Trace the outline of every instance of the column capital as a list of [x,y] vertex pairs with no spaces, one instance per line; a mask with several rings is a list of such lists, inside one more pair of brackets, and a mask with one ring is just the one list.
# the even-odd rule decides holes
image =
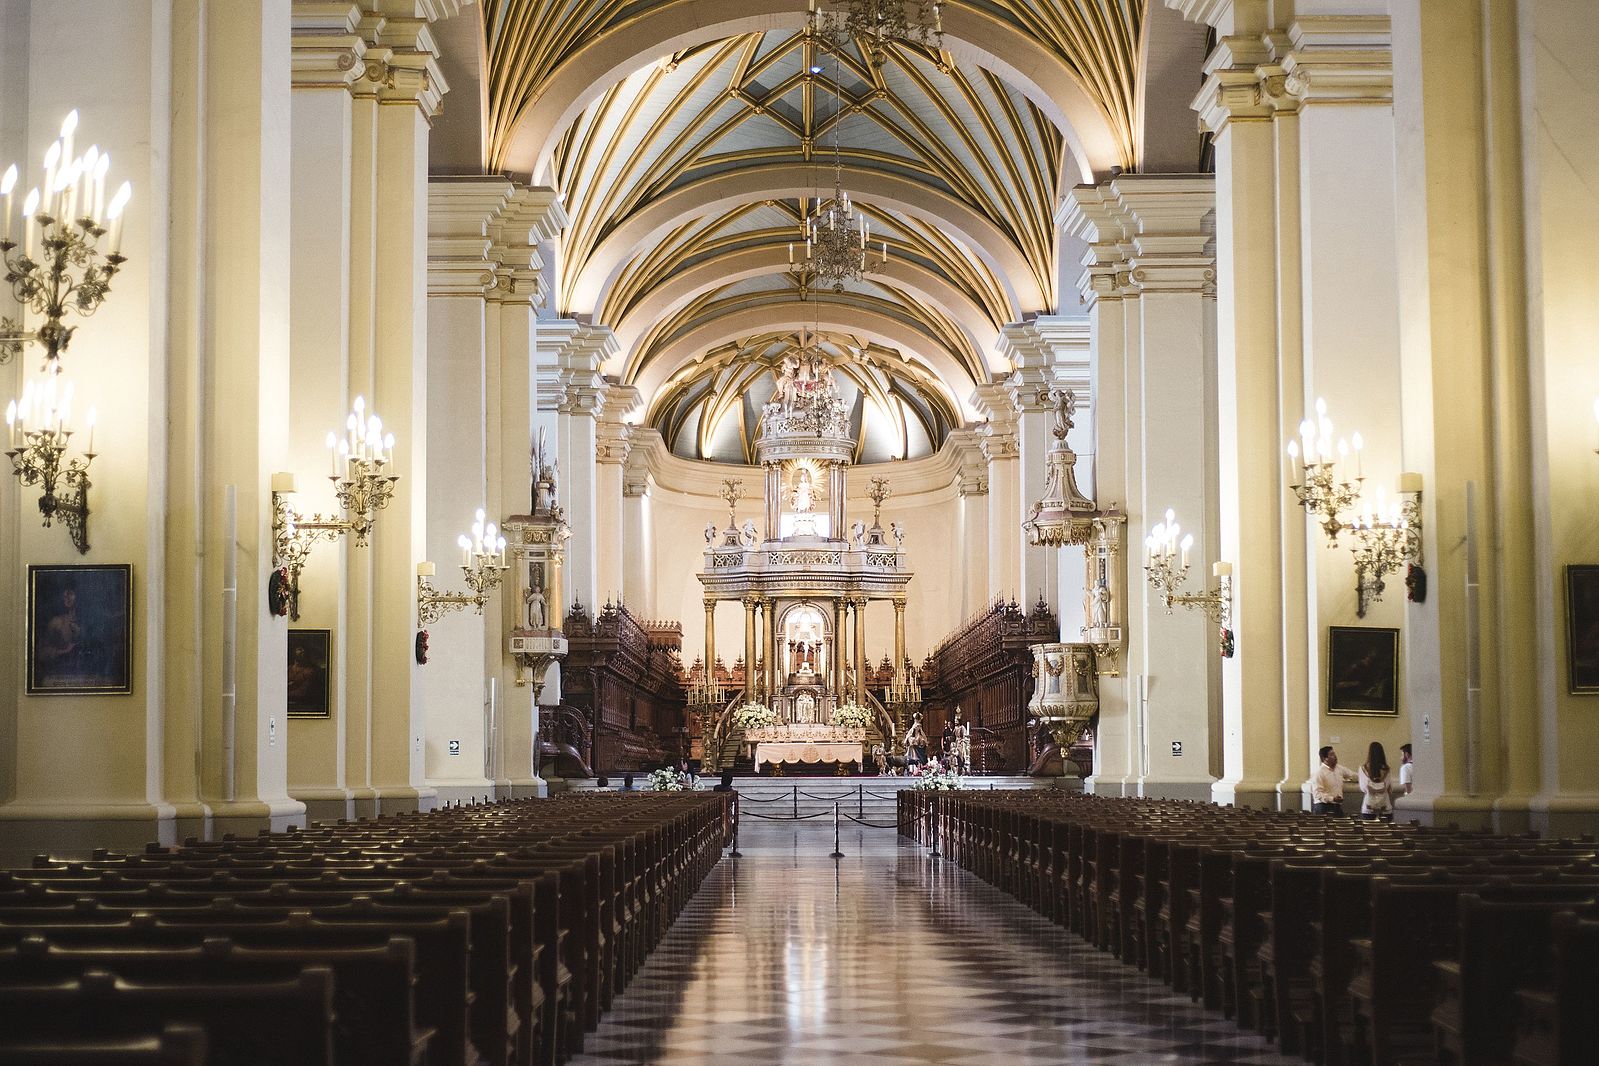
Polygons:
[[985,495],[988,491],[987,461],[983,453],[980,438],[976,430],[962,429],[953,431],[946,437],[946,446],[950,448],[957,462],[956,483],[958,494],[962,497]]
[[328,89],[349,92],[363,74],[367,43],[360,31],[362,16],[359,6],[346,0],[295,0],[291,10],[291,84],[294,89]]
[[1017,435],[1018,414],[1004,383],[990,383],[976,386],[970,401],[987,422],[975,429],[983,452],[989,463],[1017,457],[1020,453]]
[[491,255],[491,227],[505,206],[513,188],[509,180],[496,176],[436,179],[428,183],[428,295],[433,296],[483,296],[496,286],[496,265]]
[[567,319],[539,321],[536,332],[536,350],[539,367],[548,368],[554,379],[547,382],[541,372],[541,393],[548,385],[557,387],[557,405],[560,412],[598,418],[602,412],[606,382],[600,371],[606,360],[621,350],[613,332],[607,327],[590,325]]
[[1072,233],[1090,242],[1091,271],[1085,277],[1084,294],[1091,302],[1112,295],[1136,295],[1145,291],[1213,292],[1215,280],[1214,225],[1215,193],[1213,175],[1123,175],[1097,186],[1079,186],[1069,194],[1061,215]]
[[1292,50],[1281,60],[1288,93],[1303,99],[1306,105],[1325,103],[1388,105],[1392,103],[1392,54],[1391,19],[1385,15],[1330,15],[1299,17],[1289,26],[1288,35]]
[[623,493],[625,497],[637,498],[651,495],[656,484],[651,467],[651,460],[658,447],[664,451],[664,439],[658,430],[652,427],[637,425],[629,427],[629,443],[623,478]]
[[638,389],[630,386],[607,383],[602,387],[596,438],[596,458],[599,463],[607,465],[623,465],[627,461],[631,445],[631,426],[624,420],[640,405],[642,397]]
[[416,106],[430,126],[439,111],[448,87],[438,60],[439,50],[430,30],[428,15],[370,15],[362,21],[364,27],[376,24],[375,48],[369,49],[365,66],[364,78],[381,105]]

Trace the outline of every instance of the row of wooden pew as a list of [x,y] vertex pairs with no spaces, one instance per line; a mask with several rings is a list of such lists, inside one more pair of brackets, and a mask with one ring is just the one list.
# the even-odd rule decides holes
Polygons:
[[84,862],[37,858],[32,867],[0,876],[0,1064],[154,1063],[445,1066],[553,1066],[574,1054],[720,857],[727,838],[728,794],[594,794],[454,808],[170,847],[150,846],[142,855],[99,852]]
[[1599,860],[1593,839],[1550,840],[1171,801],[1099,798],[1055,790],[1009,792],[900,793],[899,832],[930,846],[1083,938],[1316,1064],[1599,1064]]

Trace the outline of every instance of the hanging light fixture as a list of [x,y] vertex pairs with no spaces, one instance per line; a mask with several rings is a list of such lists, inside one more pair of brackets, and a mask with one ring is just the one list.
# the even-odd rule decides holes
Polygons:
[[95,410],[91,407],[86,414],[87,440],[83,458],[67,458],[73,432],[73,385],[56,370],[46,370],[38,380],[28,382],[20,399],[9,402],[6,411],[7,457],[12,461],[14,473],[24,487],[40,486],[38,505],[45,527],[51,527],[57,518],[65,524],[74,545],[82,555],[88,553],[89,469],[95,456],[94,443]]
[[[44,154],[44,186],[31,189],[23,199],[19,227],[13,213],[19,174],[14,164],[0,174],[0,265],[21,311],[19,318],[0,317],[0,363],[4,363],[33,343],[45,349],[45,368],[56,368],[77,327],[64,324],[69,312],[85,317],[93,314],[109,293],[111,281],[125,259],[120,253],[125,208],[132,194],[131,185],[124,181],[107,204],[105,190],[110,157],[92,145],[80,156],[72,155],[79,114],[75,109],[66,116],[60,136]],[[40,320],[36,328],[27,327],[30,315]]]
[[852,40],[862,41],[872,62],[880,65],[886,46],[892,41],[935,50],[942,48],[943,37],[940,0],[829,0],[826,10],[819,9],[815,0],[810,0],[810,22],[815,31],[835,50],[843,47]]
[[886,265],[889,255],[886,241],[880,241],[878,256],[872,254],[870,221],[854,205],[842,186],[842,169],[839,130],[842,111],[841,92],[835,70],[834,82],[835,107],[833,127],[835,183],[832,198],[826,201],[818,194],[814,206],[804,204],[800,228],[802,243],[789,243],[789,271],[799,282],[802,292],[809,289],[814,279],[842,293],[847,282],[859,280],[867,274]]

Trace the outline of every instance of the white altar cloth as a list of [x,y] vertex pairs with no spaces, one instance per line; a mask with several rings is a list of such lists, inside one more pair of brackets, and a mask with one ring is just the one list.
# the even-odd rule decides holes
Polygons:
[[852,763],[859,767],[864,763],[864,745],[860,743],[835,743],[811,741],[792,742],[762,742],[755,746],[754,765],[757,772],[764,763],[785,764],[808,763]]
[[776,742],[865,743],[866,731],[860,728],[845,728],[827,724],[814,724],[780,724],[768,727],[756,727],[746,731],[745,740],[750,743]]

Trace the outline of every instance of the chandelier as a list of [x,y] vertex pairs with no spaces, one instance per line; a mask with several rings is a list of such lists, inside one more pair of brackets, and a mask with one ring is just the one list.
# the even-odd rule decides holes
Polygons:
[[1370,603],[1381,600],[1386,587],[1385,578],[1407,563],[1421,564],[1423,557],[1420,504],[1420,474],[1400,474],[1399,491],[1403,499],[1388,503],[1379,488],[1374,506],[1369,513],[1353,517],[1345,528],[1356,540],[1351,549],[1354,558],[1357,592],[1357,617],[1365,617]]
[[[131,185],[125,181],[106,204],[105,188],[110,156],[92,145],[81,157],[72,155],[79,113],[71,111],[62,126],[60,139],[52,143],[44,157],[45,184],[31,189],[23,200],[19,234],[14,226],[14,203],[19,170],[12,164],[0,177],[0,264],[21,311],[19,318],[0,317],[0,363],[6,363],[32,342],[45,348],[45,367],[56,367],[76,328],[65,324],[69,312],[85,317],[92,316],[109,293],[111,281],[125,259],[120,253],[124,209],[131,196]],[[36,328],[26,326],[30,314],[42,320]]]
[[1339,535],[1346,527],[1341,515],[1359,500],[1363,481],[1362,456],[1363,442],[1359,432],[1352,436],[1357,475],[1353,480],[1338,477],[1338,462],[1347,460],[1351,450],[1349,441],[1339,438],[1334,452],[1332,423],[1327,414],[1328,408],[1324,399],[1318,399],[1315,406],[1316,420],[1305,419],[1300,426],[1300,441],[1290,441],[1287,447],[1294,480],[1290,487],[1309,516],[1318,519],[1331,546],[1336,547]]
[[798,281],[802,292],[809,289],[813,278],[839,292],[844,292],[846,282],[855,281],[888,263],[887,241],[880,242],[879,257],[873,257],[870,247],[871,226],[863,211],[858,213],[843,185],[839,128],[842,114],[841,93],[836,75],[833,84],[835,101],[833,136],[835,182],[832,198],[826,201],[818,194],[813,208],[807,203],[802,211],[800,234],[804,244],[790,243],[788,247],[789,271]]
[[886,45],[895,41],[935,50],[942,48],[941,2],[936,0],[830,0],[827,11],[818,10],[816,0],[810,0],[810,20],[814,31],[836,52],[853,39],[865,43],[869,58],[875,65],[880,63]]
[[364,398],[357,396],[346,422],[345,436],[329,432],[326,443],[330,453],[330,479],[343,518],[298,514],[287,497],[296,492],[296,480],[292,472],[272,475],[274,565],[279,569],[274,575],[270,599],[284,604],[283,612],[298,621],[299,579],[312,548],[320,540],[332,541],[349,534],[358,548],[367,546],[378,511],[388,507],[400,476],[384,473],[395,453],[395,435],[384,432],[381,419],[366,410]]
[[426,626],[438,622],[448,611],[474,608],[480,615],[488,601],[489,593],[502,582],[509,566],[506,560],[506,540],[493,522],[486,522],[486,511],[478,508],[470,537],[464,534],[457,539],[462,551],[461,568],[469,593],[444,593],[437,590],[429,579],[435,575],[434,563],[424,562],[418,565],[418,617],[421,625]]
[[95,410],[91,407],[86,415],[87,443],[83,458],[66,458],[73,432],[72,423],[73,385],[55,371],[47,370],[38,382],[28,382],[20,399],[9,402],[6,412],[7,454],[23,487],[40,486],[38,505],[45,527],[51,527],[57,518],[63,521],[79,554],[88,553],[87,527],[89,515],[89,468],[95,456],[94,441]]

